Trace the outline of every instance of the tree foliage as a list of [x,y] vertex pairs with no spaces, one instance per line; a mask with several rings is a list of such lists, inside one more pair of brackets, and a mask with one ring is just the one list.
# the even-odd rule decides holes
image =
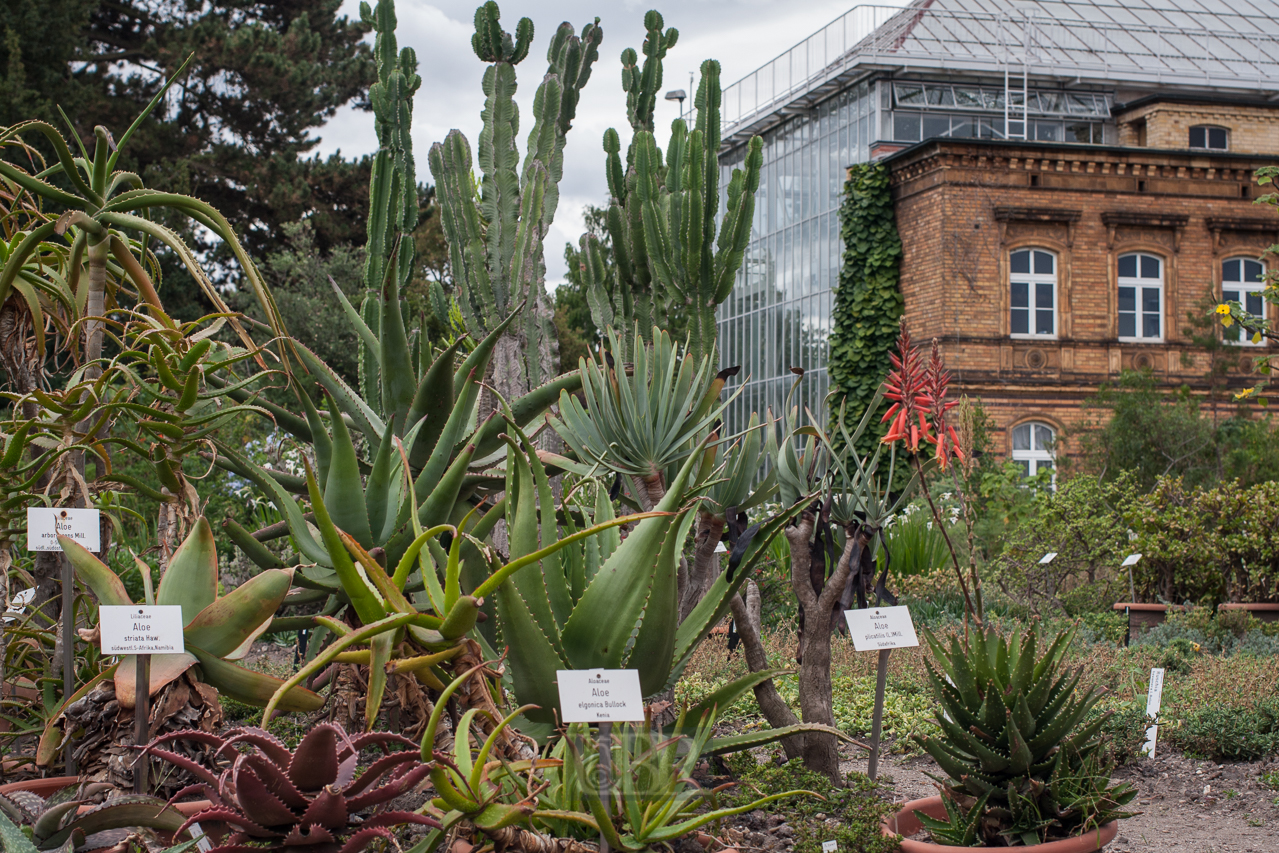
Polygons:
[[[194,53],[191,70],[138,130],[130,142],[127,166],[147,183],[197,197],[215,206],[227,217],[253,257],[263,257],[288,244],[283,224],[308,218],[317,248],[362,244],[370,162],[307,156],[318,140],[314,133],[344,105],[361,105],[375,73],[369,48],[361,42],[367,27],[340,14],[341,0],[213,0],[204,4],[173,0],[11,0],[0,6],[0,125],[36,118],[66,128],[58,107],[75,120],[74,132],[92,147],[94,126],[125,129],[182,62]],[[182,317],[201,309],[166,298],[168,309]]]
[[[888,167],[877,162],[851,166],[840,211],[841,235],[845,246],[839,285],[835,295],[833,326],[829,346],[828,371],[832,388],[847,401],[847,411],[863,411],[874,398],[881,381],[890,368],[889,355],[897,336],[899,319],[905,310],[898,284],[902,250],[894,218]],[[883,430],[865,432],[858,450],[868,453]],[[839,410],[839,399],[830,406],[831,413]]]

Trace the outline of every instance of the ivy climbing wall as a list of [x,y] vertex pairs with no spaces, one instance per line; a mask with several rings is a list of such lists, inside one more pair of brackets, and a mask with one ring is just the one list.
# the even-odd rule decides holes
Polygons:
[[[829,409],[832,419],[838,415],[841,396],[846,399],[848,422],[856,424],[890,367],[889,353],[895,341],[904,303],[899,287],[902,248],[895,221],[887,166],[881,163],[867,163],[851,166],[840,211],[840,229],[844,247],[843,263],[835,296],[828,368],[833,396]],[[860,450],[869,452],[882,433],[883,427],[863,433]]]

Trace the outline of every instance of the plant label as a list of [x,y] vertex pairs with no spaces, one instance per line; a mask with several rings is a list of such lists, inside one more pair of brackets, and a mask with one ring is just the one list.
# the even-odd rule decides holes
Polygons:
[[836,853],[838,846],[837,840],[828,840],[822,842],[822,849],[823,853]]
[[557,670],[557,680],[563,722],[638,722],[644,720],[644,707],[637,670],[617,670],[596,669],[592,670]]
[[[1161,668],[1152,668],[1148,690],[1146,715],[1156,719],[1160,709],[1165,670]],[[1147,728],[1146,735],[1146,742],[1142,748],[1142,753],[1154,758],[1158,729],[1158,725],[1152,725]]]
[[58,535],[66,536],[96,554],[100,549],[100,511],[96,509],[49,507],[27,507],[28,551],[59,552],[63,549],[57,539]]
[[1141,558],[1142,554],[1138,553],[1134,553],[1127,556],[1121,564],[1122,567],[1130,567],[1136,564]]
[[131,654],[172,654],[185,652],[184,643],[182,609],[180,605],[108,605],[100,607],[101,650],[104,655]]
[[915,647],[919,644],[907,606],[868,608],[844,611],[855,651],[875,651],[894,648]]
[[1046,565],[1052,562],[1058,554],[1058,552],[1047,552],[1038,562],[1042,565]]
[[202,853],[208,853],[214,848],[198,822],[192,822],[189,827],[189,831],[192,837],[196,839],[196,849]]

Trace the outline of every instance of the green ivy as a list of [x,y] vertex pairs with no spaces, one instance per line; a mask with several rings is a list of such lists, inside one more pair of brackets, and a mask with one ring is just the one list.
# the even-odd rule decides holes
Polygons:
[[[846,398],[850,422],[855,424],[874,396],[890,367],[889,353],[895,342],[904,305],[898,285],[902,250],[894,218],[888,168],[879,162],[851,166],[840,211],[844,255],[839,285],[835,295],[833,331],[831,336],[828,371],[832,389],[838,393],[829,411],[833,419],[838,413],[841,396]],[[883,431],[867,431],[862,437],[860,451],[870,451]]]

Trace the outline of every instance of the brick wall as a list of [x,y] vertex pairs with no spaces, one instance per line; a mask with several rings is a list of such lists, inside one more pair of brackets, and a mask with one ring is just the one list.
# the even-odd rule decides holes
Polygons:
[[1141,144],[1139,128],[1144,124],[1144,145],[1153,148],[1185,150],[1189,147],[1189,128],[1198,125],[1225,127],[1228,131],[1228,146],[1231,153],[1279,153],[1279,110],[1274,107],[1221,105],[1168,102],[1154,102],[1120,113],[1116,116],[1119,132],[1119,145],[1134,146]]
[[[1251,172],[1274,161],[1265,157],[1059,145],[954,140],[925,143],[890,159],[897,218],[904,253],[901,282],[909,328],[922,341],[938,337],[961,393],[979,397],[996,424],[995,446],[1010,451],[1009,427],[1032,418],[1064,429],[1079,428],[1088,415],[1079,404],[1126,369],[1147,368],[1171,385],[1187,384],[1198,393],[1207,393],[1205,358],[1184,335],[1187,312],[1203,310],[1202,300],[1220,292],[1220,263],[1228,257],[1256,257],[1279,238],[1279,217],[1270,207],[1252,204],[1261,189],[1251,184]],[[1008,262],[1009,252],[1033,245],[1058,256],[1056,340],[1010,338]],[[1118,335],[1116,257],[1134,250],[1161,257],[1164,267],[1163,343],[1120,342]],[[1231,381],[1238,386],[1251,384],[1249,373],[1234,368]],[[1243,347],[1232,362],[1249,362],[1257,350]]]

